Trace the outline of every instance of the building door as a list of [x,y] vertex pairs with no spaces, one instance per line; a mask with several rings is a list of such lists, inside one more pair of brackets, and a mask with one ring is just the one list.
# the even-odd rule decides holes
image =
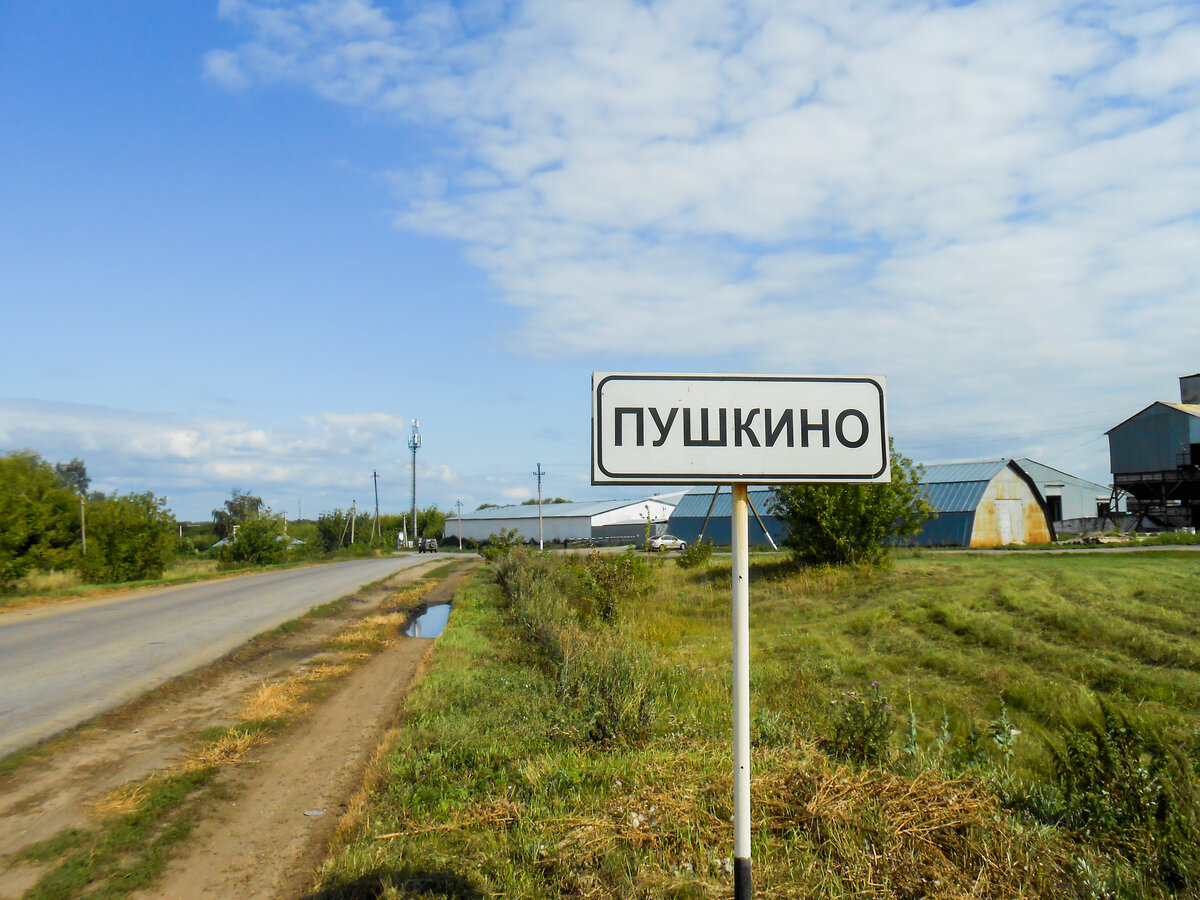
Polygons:
[[1025,535],[1023,515],[1023,502],[1019,499],[997,499],[995,503],[997,525],[1001,544],[1024,543]]
[[1061,522],[1063,518],[1062,499],[1060,495],[1046,496],[1047,509],[1048,517],[1051,522]]

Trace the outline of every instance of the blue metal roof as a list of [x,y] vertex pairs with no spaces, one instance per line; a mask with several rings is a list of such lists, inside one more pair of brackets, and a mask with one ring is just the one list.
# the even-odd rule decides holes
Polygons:
[[[701,488],[689,492],[681,498],[672,515],[672,519],[693,517],[703,519],[707,512],[713,497],[713,490],[709,488]],[[769,487],[756,487],[748,490],[750,501],[760,516],[768,516],[771,510],[770,502],[773,492]],[[732,512],[731,493],[726,490],[718,493],[711,514],[713,518],[723,517],[728,518]]]
[[922,482],[928,484],[962,482],[989,481],[1010,463],[1008,458],[923,465],[924,472]]
[[922,481],[923,492],[936,511],[940,513],[974,512],[992,479],[1009,464],[1008,458],[976,461],[925,465]]
[[937,512],[974,512],[988,487],[989,481],[970,481],[964,482],[927,483],[922,485],[923,494]]
[[[969,545],[975,512],[991,481],[1011,463],[1007,458],[925,465],[921,489],[938,514],[927,522],[920,536],[902,541],[907,545]],[[700,488],[691,491],[681,498],[670,521],[671,532],[686,540],[693,540],[713,498],[713,488]],[[756,486],[749,490],[751,502],[778,541],[785,536],[786,526],[772,514],[771,502],[773,490],[766,486]],[[731,514],[731,493],[719,490],[712,511],[708,534],[719,542],[729,540],[729,518]],[[759,530],[755,524],[751,526],[752,541]]]

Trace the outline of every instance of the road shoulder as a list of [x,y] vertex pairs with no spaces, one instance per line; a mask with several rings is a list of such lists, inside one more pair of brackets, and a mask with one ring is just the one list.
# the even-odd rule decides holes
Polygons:
[[[63,859],[29,852],[102,831],[123,798],[131,803],[174,773],[194,771],[198,734],[231,729],[251,695],[294,680],[318,682],[303,711],[297,711],[278,732],[258,731],[249,749],[210,766],[213,775],[181,801],[179,819],[187,819],[186,836],[158,861],[139,897],[201,896],[286,897],[301,893],[320,860],[343,807],[353,793],[382,734],[392,720],[432,641],[405,637],[398,629],[405,617],[387,606],[399,590],[410,589],[421,575],[407,570],[375,589],[343,602],[334,613],[316,618],[163,689],[29,755],[0,776],[0,898],[16,898],[66,864]],[[463,566],[419,596],[421,606],[449,597],[466,571]],[[361,640],[363,623],[372,624],[379,639]]]

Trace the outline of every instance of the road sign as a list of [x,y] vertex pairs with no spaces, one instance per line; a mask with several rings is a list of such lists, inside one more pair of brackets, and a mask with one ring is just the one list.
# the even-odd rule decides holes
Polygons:
[[677,374],[593,373],[592,483],[596,484],[732,484],[732,559],[734,823],[734,900],[751,900],[748,484],[802,482],[874,483],[890,481],[889,451],[885,415],[885,377],[876,376],[689,375]]
[[593,483],[670,484],[828,482],[885,482],[890,480],[884,376],[716,375],[609,373],[593,373]]

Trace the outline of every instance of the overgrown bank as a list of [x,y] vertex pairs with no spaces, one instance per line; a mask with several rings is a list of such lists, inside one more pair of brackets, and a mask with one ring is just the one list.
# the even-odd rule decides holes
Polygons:
[[[1197,887],[1196,729],[1200,720],[1200,636],[1195,625],[1197,561],[1165,554],[1153,560],[903,559],[890,572],[800,572],[774,566],[754,572],[754,868],[759,895],[777,897],[1192,897]],[[479,896],[714,897],[729,896],[730,800],[727,569],[649,571],[632,555],[563,562],[517,549],[461,590],[430,670],[414,694],[397,744],[381,763],[367,816],[322,876],[327,897]]]

